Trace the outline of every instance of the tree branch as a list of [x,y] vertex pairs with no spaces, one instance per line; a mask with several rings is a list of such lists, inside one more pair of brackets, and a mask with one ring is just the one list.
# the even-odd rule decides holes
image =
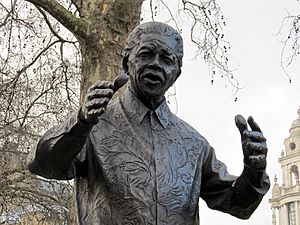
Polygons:
[[51,24],[45,12],[40,7],[36,7],[43,16],[45,20],[45,21],[48,26],[50,30],[53,34],[55,36],[62,42],[68,42],[60,36],[54,29]]
[[1,22],[0,24],[0,28],[6,25],[9,20],[10,16],[11,17],[13,16],[11,15],[15,9],[15,7],[16,1],[14,1],[12,5],[10,10],[8,10],[1,2],[0,4],[1,8],[3,8],[5,12],[6,10],[7,15],[5,17]]
[[24,72],[36,62],[42,54],[43,54],[49,49],[56,44],[62,41],[59,40],[57,40],[53,42],[43,49],[42,50],[28,65],[24,66],[21,70],[17,71],[17,75],[18,75],[13,81],[15,82],[23,72]]
[[83,0],[71,0],[71,2],[75,7],[77,11],[78,11],[80,16],[81,16],[82,1]]
[[60,4],[57,1],[53,0],[25,0],[33,4],[37,7],[39,7],[43,9],[56,19],[71,32],[76,36],[80,38],[85,38],[87,35],[87,23],[84,19],[76,17],[76,16],[66,9]]

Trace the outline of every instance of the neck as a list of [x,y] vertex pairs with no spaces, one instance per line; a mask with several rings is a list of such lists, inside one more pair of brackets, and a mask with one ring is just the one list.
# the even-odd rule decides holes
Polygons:
[[136,96],[148,109],[153,110],[157,109],[160,104],[165,100],[165,98],[164,96],[152,97],[145,96],[140,93],[139,92],[134,89],[136,88],[130,88],[130,89]]
[[146,98],[142,97],[142,98],[138,96],[138,97],[143,104],[148,108],[151,110],[154,110],[158,108],[158,107],[164,100],[165,99],[164,96],[161,96],[157,98]]

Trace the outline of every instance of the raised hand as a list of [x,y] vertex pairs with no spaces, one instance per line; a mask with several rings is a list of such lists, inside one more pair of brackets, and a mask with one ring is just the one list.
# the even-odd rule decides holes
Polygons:
[[118,76],[112,81],[104,81],[100,80],[96,82],[89,88],[85,97],[85,99],[80,111],[79,116],[80,120],[86,124],[91,125],[95,124],[99,121],[97,117],[104,113],[105,110],[107,105],[111,99],[115,92],[117,92],[128,80],[128,75],[127,75],[123,73]]
[[[268,151],[266,143],[266,139],[263,135],[262,131],[258,125],[251,116],[248,119],[246,123],[246,121],[243,116],[239,115],[238,115],[236,116],[235,117],[235,122],[240,132],[241,136],[242,145],[244,156],[244,162],[246,166],[249,166],[256,169],[265,169],[266,165],[266,161],[267,151]],[[248,128],[247,123],[248,121],[249,127],[250,125],[251,130],[248,130]]]

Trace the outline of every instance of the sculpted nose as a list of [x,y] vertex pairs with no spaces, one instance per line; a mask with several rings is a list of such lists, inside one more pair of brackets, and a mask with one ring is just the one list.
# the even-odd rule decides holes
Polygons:
[[149,63],[148,67],[152,69],[161,70],[162,70],[162,68],[159,60],[159,56],[158,54],[154,56],[152,61]]

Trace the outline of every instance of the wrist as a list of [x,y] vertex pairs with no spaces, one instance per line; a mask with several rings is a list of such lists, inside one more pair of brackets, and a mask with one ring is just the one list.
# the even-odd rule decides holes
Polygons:
[[92,126],[95,125],[98,121],[97,117],[93,119],[90,119],[86,118],[86,117],[82,110],[82,107],[80,107],[78,112],[78,116],[77,117],[79,122],[84,125],[90,127],[88,126]]
[[244,164],[244,168],[242,174],[243,175],[250,181],[250,183],[256,186],[259,184],[263,177],[265,173],[265,168],[260,169],[256,168],[253,167],[246,164]]

